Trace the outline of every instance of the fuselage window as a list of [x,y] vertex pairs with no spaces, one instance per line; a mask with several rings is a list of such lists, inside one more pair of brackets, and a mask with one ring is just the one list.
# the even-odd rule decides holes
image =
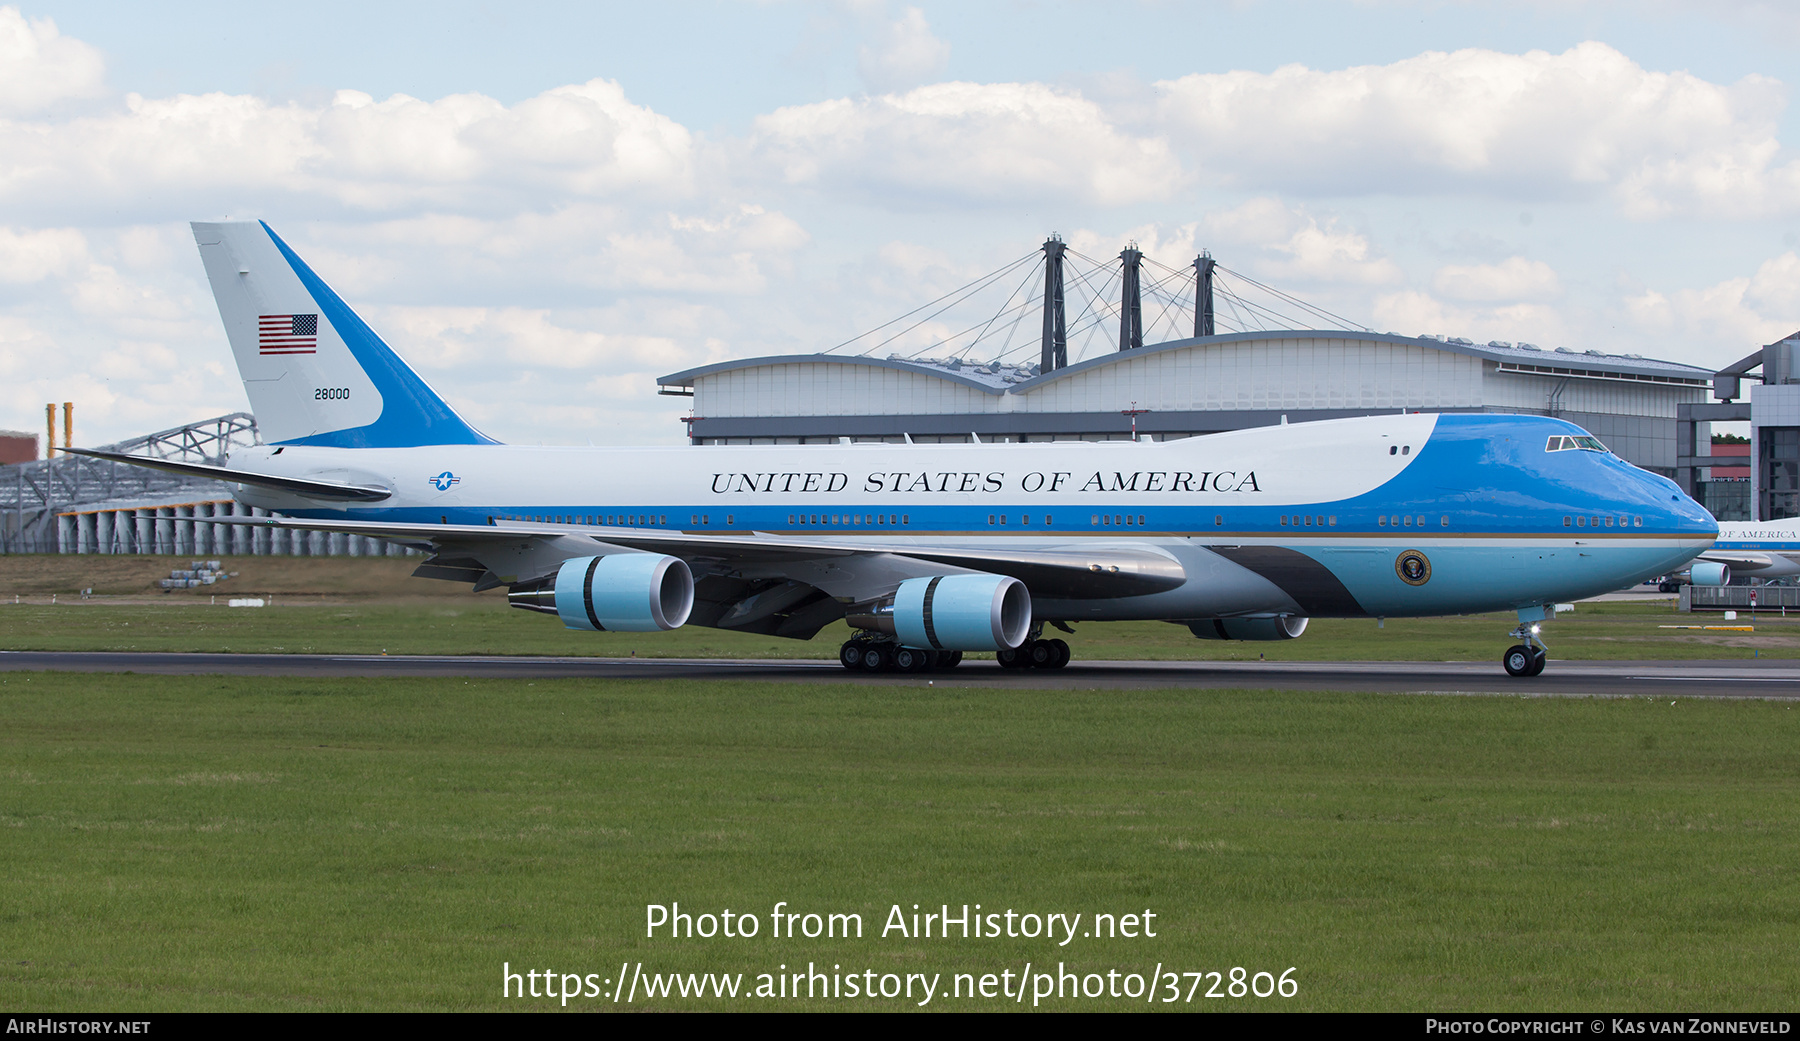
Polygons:
[[735,523],[734,519],[734,515],[728,515],[725,523],[729,526],[733,526]]
[[1289,522],[1289,517],[1285,515],[1280,517],[1280,526],[1288,526]]
[[1601,526],[1601,517],[1596,516],[1591,519],[1591,525],[1597,527]]
[[[788,515],[788,524],[793,527],[796,523],[795,515]],[[696,521],[697,523],[697,516]]]
[[1609,516],[1605,518],[1605,526],[1610,527],[1614,526],[1614,517]]
[[1396,455],[1398,452],[1398,446],[1390,446],[1390,455]]
[[1402,446],[1402,450],[1401,452],[1402,456],[1410,455],[1410,445]]
[[1304,517],[1305,526],[1312,526],[1314,519],[1311,515]]
[[910,515],[901,515],[901,523],[904,525],[910,525]]
[[1448,515],[1442,515],[1440,521],[1440,526],[1444,527],[1448,527],[1450,522]]
[[1222,515],[1215,515],[1215,526],[1222,526],[1223,522],[1223,518]]
[[1137,525],[1142,526],[1146,523],[1144,515],[1138,515],[1137,520]]
[[1384,515],[1378,518],[1378,526],[1387,526],[1388,518]]
[[996,519],[995,515],[988,515],[988,524],[991,526],[995,525]]
[[1584,516],[1576,518],[1576,526],[1586,527],[1587,518]]
[[1643,520],[1642,516],[1635,516],[1633,519],[1633,527],[1643,527]]
[[1129,525],[1133,523],[1133,519],[1132,515],[1126,515],[1125,520],[1125,524]]
[[1563,518],[1563,526],[1567,527],[1572,526],[1573,520],[1571,516],[1565,515]]
[[1408,515],[1403,518],[1403,522],[1404,526],[1412,526],[1413,522],[1412,516]]
[[1328,520],[1328,526],[1337,526],[1337,517],[1334,515],[1329,515]]

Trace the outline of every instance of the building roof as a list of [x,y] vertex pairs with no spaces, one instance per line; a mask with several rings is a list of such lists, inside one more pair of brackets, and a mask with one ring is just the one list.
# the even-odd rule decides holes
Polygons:
[[997,395],[1010,391],[1021,392],[1096,369],[1156,353],[1199,347],[1271,340],[1316,339],[1350,340],[1423,347],[1496,361],[1502,370],[1542,375],[1561,375],[1695,386],[1709,385],[1713,370],[1629,354],[1611,354],[1593,350],[1576,352],[1563,348],[1548,350],[1531,345],[1493,341],[1480,345],[1461,338],[1409,337],[1392,334],[1338,330],[1277,330],[1179,339],[1126,351],[1111,351],[1043,375],[1036,364],[966,363],[959,360],[911,359],[893,356],[883,359],[852,355],[815,354],[768,356],[721,362],[686,370],[658,378],[658,385],[692,387],[697,379],[717,373],[772,365],[833,364],[888,368],[930,375]]

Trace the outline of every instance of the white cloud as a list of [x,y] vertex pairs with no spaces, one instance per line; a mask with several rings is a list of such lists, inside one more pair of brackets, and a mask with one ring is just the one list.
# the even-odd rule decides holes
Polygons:
[[98,50],[79,40],[61,35],[51,19],[27,20],[15,6],[0,7],[0,117],[37,112],[63,101],[96,97],[104,92],[104,62]]
[[88,256],[86,237],[78,230],[73,228],[19,229],[0,227],[0,284],[24,284],[38,282],[48,277],[67,274],[86,263]]
[[839,194],[879,203],[1011,203],[1037,201],[1115,205],[1169,198],[1184,181],[1180,167],[1163,138],[1131,136],[1112,125],[1098,105],[1076,94],[1033,83],[982,84],[951,82],[865,99],[842,99],[781,109],[757,118],[750,143],[753,153],[774,166],[789,184],[822,187]]
[[1207,170],[1227,183],[1333,194],[1481,191],[1516,197],[1568,197],[1607,191],[1634,218],[1689,211],[1738,217],[1800,209],[1800,163],[1783,159],[1775,129],[1786,98],[1780,82],[1752,74],[1731,85],[1714,84],[1687,72],[1651,73],[1605,43],[1587,42],[1560,53],[1508,54],[1479,49],[1426,53],[1387,65],[1322,71],[1291,64],[1268,74],[1243,71],[1191,75],[1159,83],[1158,123],[1194,152]]
[[1201,246],[1217,249],[1227,246],[1236,256],[1219,258],[1230,266],[1245,268],[1252,274],[1289,284],[1387,285],[1404,279],[1396,263],[1378,254],[1364,234],[1346,226],[1336,217],[1321,218],[1308,210],[1294,208],[1273,197],[1258,197],[1232,208],[1208,213],[1197,228]]
[[1447,265],[1435,272],[1432,283],[1434,292],[1449,299],[1468,302],[1507,302],[1552,300],[1563,294],[1557,273],[1546,263],[1514,255],[1499,264]]
[[1680,342],[1683,356],[1705,358],[1697,364],[1724,365],[1761,346],[1791,334],[1800,326],[1800,255],[1790,251],[1766,260],[1752,276],[1729,279],[1699,288],[1684,288],[1666,292],[1649,290],[1624,298],[1624,311],[1628,321],[1646,335]]
[[598,80],[554,89],[509,107],[478,94],[454,95],[430,103],[399,94],[379,102],[360,92],[340,91],[328,105],[273,104],[255,96],[210,94],[151,99],[128,94],[123,111],[65,121],[0,123],[0,201],[96,204],[151,197],[210,201],[215,208],[221,192],[259,200],[293,193],[367,211],[436,208],[493,209],[541,192],[579,199],[628,192],[676,198],[691,190],[693,141],[685,127],[629,101],[616,83]]
[[1564,346],[1577,341],[1567,317],[1561,310],[1543,303],[1514,303],[1491,307],[1461,306],[1444,302],[1424,292],[1408,289],[1378,296],[1372,303],[1373,327],[1411,336],[1439,334],[1464,337],[1479,342],[1494,340],[1537,343],[1547,347]]
[[933,34],[922,11],[916,7],[907,7],[899,19],[883,26],[879,46],[865,46],[859,49],[858,68],[863,81],[875,92],[888,92],[912,88],[942,73],[948,62],[950,45]]

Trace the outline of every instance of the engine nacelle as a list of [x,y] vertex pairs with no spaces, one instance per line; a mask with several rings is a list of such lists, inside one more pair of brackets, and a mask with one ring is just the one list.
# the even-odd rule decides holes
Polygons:
[[1030,631],[1032,618],[1031,601],[1025,585],[1014,577],[986,574],[960,574],[903,580],[897,589],[891,615],[899,642],[909,647],[967,651],[1013,649],[1024,643]]
[[549,589],[513,593],[514,606],[533,607],[521,600],[531,598],[541,605],[548,591],[554,611],[569,630],[643,632],[674,629],[686,623],[694,603],[694,584],[690,568],[679,558],[647,553],[621,553],[602,556],[575,558],[563,561]]
[[1690,568],[1690,582],[1697,586],[1722,586],[1729,585],[1731,577],[1730,567],[1724,563],[1697,561]]
[[1261,641],[1296,639],[1303,634],[1308,624],[1308,617],[1295,615],[1222,618],[1190,620],[1187,624],[1194,637],[1210,640]]

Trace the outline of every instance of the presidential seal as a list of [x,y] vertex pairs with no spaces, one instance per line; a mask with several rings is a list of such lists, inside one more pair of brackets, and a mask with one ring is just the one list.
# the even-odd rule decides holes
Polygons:
[[1409,549],[1399,554],[1395,561],[1395,570],[1401,580],[1412,586],[1421,586],[1427,583],[1431,576],[1431,565],[1427,557],[1421,551]]

